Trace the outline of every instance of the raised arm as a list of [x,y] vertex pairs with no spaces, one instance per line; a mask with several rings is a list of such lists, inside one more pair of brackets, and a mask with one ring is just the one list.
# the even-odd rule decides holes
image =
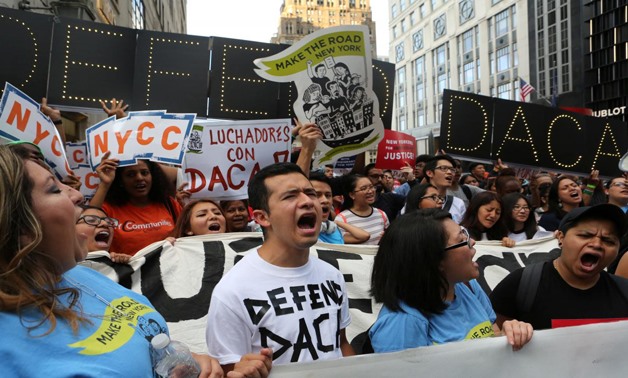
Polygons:
[[103,156],[103,158],[100,164],[96,169],[100,182],[96,191],[90,202],[90,206],[102,207],[106,197],[107,193],[113,182],[119,159],[109,159],[110,153],[108,150]]
[[292,131],[294,135],[298,135],[301,139],[302,147],[296,163],[306,175],[309,177],[311,162],[318,140],[322,139],[323,135],[319,127],[314,123],[309,123],[303,124],[295,118],[296,126]]

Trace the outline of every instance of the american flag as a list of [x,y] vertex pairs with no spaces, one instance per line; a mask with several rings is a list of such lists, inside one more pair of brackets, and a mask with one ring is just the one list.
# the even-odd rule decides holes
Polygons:
[[519,82],[520,92],[520,97],[522,102],[525,102],[527,95],[536,90],[535,89],[535,88],[522,79],[520,77],[520,84]]

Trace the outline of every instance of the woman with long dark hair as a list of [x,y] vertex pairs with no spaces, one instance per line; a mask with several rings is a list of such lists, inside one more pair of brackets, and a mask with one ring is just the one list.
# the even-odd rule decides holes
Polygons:
[[115,230],[111,250],[129,255],[133,255],[146,246],[154,242],[164,240],[172,233],[178,216],[181,211],[181,206],[170,194],[174,192],[159,164],[146,160],[138,160],[137,164],[118,168],[118,159],[110,159],[107,152],[96,170],[101,181],[94,196],[90,201],[90,205],[102,208],[110,216],[119,220],[120,224]]
[[486,191],[476,195],[472,198],[461,223],[469,232],[472,237],[477,240],[500,240],[504,246],[511,247],[515,245],[515,242],[507,237],[508,231],[501,217],[503,206],[501,199],[495,192]]
[[540,226],[549,231],[554,231],[558,229],[561,220],[567,213],[574,209],[584,205],[582,191],[579,185],[569,176],[562,176],[555,180],[550,188],[548,198],[548,211],[543,214],[538,222]]
[[[374,263],[371,281],[371,293],[376,301],[383,304],[377,320],[368,332],[375,352],[389,352],[467,339],[487,337],[500,333],[499,328],[494,325],[496,318],[489,299],[475,279],[479,276],[478,264],[473,261],[475,242],[464,228],[455,223],[448,212],[440,209],[424,209],[404,214],[395,221],[383,236]],[[502,326],[508,342],[516,351],[532,338],[532,327],[528,324],[514,320]]]
[[503,219],[508,231],[508,237],[516,242],[539,238],[553,235],[553,233],[545,230],[537,225],[535,217],[532,211],[531,203],[524,194],[516,193],[511,193],[502,197],[502,201],[504,206]]

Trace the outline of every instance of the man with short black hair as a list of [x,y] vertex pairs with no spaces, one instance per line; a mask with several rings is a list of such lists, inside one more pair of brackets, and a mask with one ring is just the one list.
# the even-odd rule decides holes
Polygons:
[[392,192],[387,192],[384,188],[383,181],[383,170],[379,168],[376,168],[374,162],[366,166],[364,170],[365,174],[371,181],[371,182],[376,189],[376,199],[372,206],[385,212],[390,222],[392,222],[397,216],[405,205],[405,196]]
[[438,189],[439,195],[445,198],[443,209],[448,211],[452,215],[452,219],[457,223],[461,222],[465,212],[466,208],[463,201],[459,198],[451,195],[447,195],[447,191],[452,185],[454,179],[456,168],[456,161],[450,156],[445,154],[435,156],[428,161],[425,166],[425,170],[426,180]]
[[266,348],[272,348],[274,364],[332,359],[354,354],[346,338],[345,329],[349,324],[348,295],[342,273],[329,264],[310,255],[310,247],[317,242],[321,226],[321,208],[316,191],[306,176],[296,164],[280,163],[263,168],[255,175],[249,184],[248,193],[255,221],[264,229],[264,241],[261,247],[249,251],[221,280],[214,289],[209,310],[206,334],[209,354],[218,359],[227,373],[242,356]]

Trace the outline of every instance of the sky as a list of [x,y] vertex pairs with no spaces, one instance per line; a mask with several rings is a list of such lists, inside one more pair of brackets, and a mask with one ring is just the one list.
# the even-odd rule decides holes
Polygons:
[[[284,0],[228,0],[224,1],[208,0],[187,0],[187,34],[203,36],[213,36],[262,42],[269,43],[272,36],[277,32],[281,6]],[[372,15],[376,25],[378,56],[388,56],[388,0],[371,0]]]

